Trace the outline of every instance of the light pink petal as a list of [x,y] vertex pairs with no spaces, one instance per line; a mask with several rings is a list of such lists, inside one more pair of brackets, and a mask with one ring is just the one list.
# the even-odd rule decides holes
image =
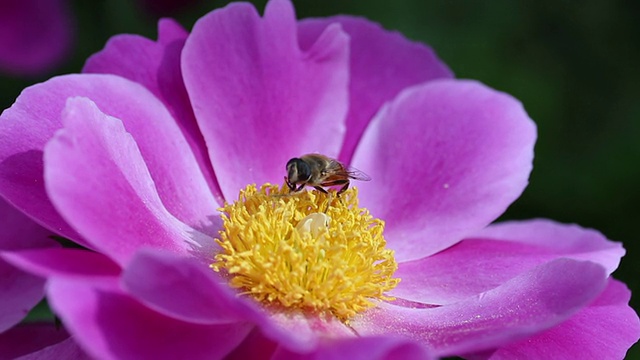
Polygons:
[[22,271],[0,259],[0,332],[7,330],[22,320],[27,314],[42,298],[44,294],[44,280],[40,278]]
[[22,324],[0,334],[0,357],[3,359],[14,359],[31,354],[37,353],[49,347],[53,347],[69,338],[69,334],[64,329],[56,327],[52,324],[38,323],[33,323],[29,324]]
[[298,27],[299,41],[303,49],[309,48],[330,24],[339,23],[350,38],[349,110],[346,124],[347,128],[346,136],[339,158],[348,163],[366,127],[376,113],[384,103],[391,100],[402,90],[413,85],[439,78],[452,78],[453,74],[445,64],[439,60],[431,48],[423,44],[411,41],[398,32],[385,30],[378,24],[362,18],[346,16],[337,16],[328,18],[308,19],[300,21]]
[[581,228],[575,225],[566,225],[547,220],[534,220],[528,221],[508,222],[490,226],[469,238],[443,251],[423,259],[400,263],[395,276],[403,279],[390,294],[404,299],[429,304],[448,304],[488,290],[500,285],[507,280],[546,262],[560,258],[567,258],[592,261],[602,265],[610,274],[616,267],[624,251],[620,243],[609,241],[601,234],[594,230]]
[[188,322],[203,324],[223,324],[251,320],[257,311],[245,302],[238,299],[237,293],[231,291],[227,284],[222,282],[207,265],[190,258],[181,257],[156,251],[140,250],[135,256],[125,270],[122,277],[122,285],[131,295],[149,307],[168,316]]
[[563,256],[573,258],[577,260],[586,260],[595,262],[605,267],[610,275],[618,267],[621,258],[625,253],[622,243],[610,241],[602,234],[596,230],[581,227],[575,224],[561,224],[545,218],[525,221],[512,221],[493,224],[473,235],[474,238],[482,238],[520,243],[539,247]]
[[508,345],[484,356],[469,356],[473,359],[620,359],[625,358],[625,353],[640,338],[640,322],[634,310],[628,306],[630,292],[623,283],[611,279],[605,291],[591,304],[561,324],[542,333],[513,344]]
[[295,15],[289,0],[272,0],[267,5],[264,17],[260,17],[252,5],[245,3],[233,3],[220,10],[216,10],[197,21],[185,45],[182,58],[183,77],[194,108],[195,114],[206,141],[217,178],[225,199],[232,200],[236,198],[240,189],[251,183],[282,183],[288,159],[310,152],[318,152],[334,157],[338,155],[345,131],[344,123],[348,104],[348,37],[338,25],[330,26],[307,51],[300,50],[297,38]]
[[164,316],[146,307],[119,290],[116,279],[91,280],[54,278],[50,280],[47,295],[53,309],[60,317],[67,328],[84,350],[95,358],[106,359],[206,359],[221,358],[237,346],[249,332],[251,328],[249,324],[201,325],[184,322]]
[[407,360],[411,359],[420,360],[437,359],[430,354],[418,343],[397,337],[357,337],[355,338],[326,340],[311,353],[294,353],[282,348],[278,349],[271,360],[301,360],[305,359],[314,360],[330,359],[335,360],[393,360],[400,359]]
[[[78,96],[90,98],[104,113],[122,120],[128,132],[135,138],[164,206],[175,216],[184,222],[201,230],[214,233],[218,230],[217,207],[216,201],[212,196],[189,147],[174,120],[161,102],[142,86],[120,77],[112,75],[82,74],[57,77],[24,90],[12,107],[4,111],[0,119],[0,131],[3,135],[0,139],[0,192],[8,201],[62,236],[78,241],[80,237],[62,220],[49,201],[44,189],[42,154],[45,145],[57,130],[62,127],[62,114],[68,98]],[[86,163],[82,171],[87,172]]]
[[67,277],[112,276],[117,276],[120,272],[120,267],[110,259],[102,254],[90,251],[77,249],[35,249],[10,252],[4,252],[0,253],[3,259],[21,269],[32,274],[45,278],[56,276],[57,277]]
[[165,208],[156,191],[156,185],[152,179],[139,149],[133,138],[124,128],[122,122],[101,112],[94,103],[85,98],[71,98],[63,114],[64,129],[60,130],[46,146],[44,156],[47,191],[52,201],[63,216],[96,248],[121,263],[126,262],[142,246],[160,248],[183,254],[211,245],[213,241],[177,220]]
[[184,28],[172,19],[161,19],[158,25],[158,41],[153,41],[141,36],[126,34],[114,36],[109,40],[104,49],[90,57],[83,68],[84,73],[101,73],[118,75],[143,85],[165,104],[182,131],[191,148],[212,192],[221,198],[220,191],[214,176],[204,140],[196,122],[187,92],[183,82],[180,61],[181,52],[188,34]]
[[3,0],[0,4],[0,70],[11,75],[36,75],[50,70],[61,63],[68,54],[73,41],[72,26],[72,20],[69,7],[66,0],[50,0],[46,1],[34,0]]
[[436,352],[438,356],[457,355],[495,348],[533,335],[557,325],[567,319],[594,300],[604,289],[607,279],[604,269],[597,264],[566,259],[561,259],[547,263],[508,281],[501,286],[457,303],[434,308],[416,308],[382,304],[376,308],[351,321],[351,326],[361,335],[392,334],[402,335],[422,343]]
[[471,232],[479,230],[497,218],[524,190],[532,167],[533,147],[536,136],[535,126],[518,101],[506,94],[495,91],[477,82],[453,80],[436,80],[402,92],[394,101],[383,108],[367,129],[354,155],[353,165],[371,176],[373,181],[359,183],[361,204],[370,209],[373,215],[386,221],[385,236],[390,247],[396,251],[396,259],[403,261],[422,258],[452,245]]

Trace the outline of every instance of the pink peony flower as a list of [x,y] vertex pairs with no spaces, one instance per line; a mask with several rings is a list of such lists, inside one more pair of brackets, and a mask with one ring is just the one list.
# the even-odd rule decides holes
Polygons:
[[[271,0],[262,18],[250,4],[235,3],[202,17],[189,34],[172,20],[160,21],[158,42],[131,35],[117,36],[87,62],[83,74],[61,76],[27,88],[0,118],[0,192],[10,203],[50,229],[91,250],[43,249],[3,252],[4,259],[47,280],[46,296],[72,337],[45,349],[52,358],[78,346],[95,358],[321,358],[430,358],[453,355],[475,358],[621,358],[640,335],[638,316],[627,305],[630,293],[623,284],[610,278],[625,250],[595,231],[542,219],[489,225],[523,192],[532,166],[535,126],[516,99],[473,81],[456,80],[430,49],[360,18],[342,17],[297,21],[289,0]],[[292,196],[264,183],[282,183],[286,160],[310,152],[324,153],[367,172],[374,179],[331,199],[315,190]]]
[[72,43],[72,20],[70,16],[67,1],[63,0],[1,0],[0,5],[0,71],[12,75],[36,75],[50,70],[61,63],[68,54]]

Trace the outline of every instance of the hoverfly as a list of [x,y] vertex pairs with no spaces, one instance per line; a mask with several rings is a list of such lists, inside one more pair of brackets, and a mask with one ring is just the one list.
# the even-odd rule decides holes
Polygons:
[[290,159],[286,164],[287,174],[284,178],[287,185],[293,193],[300,191],[306,186],[311,186],[324,193],[328,193],[324,187],[343,185],[337,192],[338,195],[345,191],[349,186],[351,180],[369,181],[371,178],[363,172],[345,165],[336,160],[320,154],[307,154],[299,157]]

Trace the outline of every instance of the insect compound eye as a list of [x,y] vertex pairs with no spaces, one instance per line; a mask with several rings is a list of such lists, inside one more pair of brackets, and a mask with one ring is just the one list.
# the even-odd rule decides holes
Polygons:
[[305,162],[300,159],[296,162],[296,164],[298,180],[302,180],[305,181],[310,179],[312,174],[311,173],[311,169],[309,165]]

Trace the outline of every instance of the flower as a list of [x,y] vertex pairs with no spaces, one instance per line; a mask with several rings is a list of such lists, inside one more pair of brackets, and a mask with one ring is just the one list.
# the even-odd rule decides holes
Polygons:
[[[456,80],[430,49],[360,18],[343,17],[297,21],[289,0],[271,0],[261,18],[250,4],[235,3],[202,17],[189,34],[172,20],[161,20],[157,42],[130,35],[117,36],[87,62],[82,74],[61,76],[26,89],[0,117],[0,193],[20,210],[87,249],[41,249],[2,253],[4,260],[47,279],[47,298],[76,343],[96,358],[292,358],[306,356],[348,358],[365,353],[368,358],[427,358],[454,355],[484,358],[518,357],[621,357],[640,334],[639,318],[627,304],[630,291],[610,277],[625,250],[595,231],[542,219],[490,225],[525,188],[532,164],[535,127],[518,100],[473,81]],[[375,179],[339,196],[312,192],[286,196],[279,187],[249,185],[281,182],[287,159],[309,152],[320,152],[364,170]]]
[[29,0],[2,0],[0,4],[0,71],[13,75],[35,75],[43,73],[60,64],[69,53],[72,42],[72,22],[66,0],[51,0],[47,1]]

